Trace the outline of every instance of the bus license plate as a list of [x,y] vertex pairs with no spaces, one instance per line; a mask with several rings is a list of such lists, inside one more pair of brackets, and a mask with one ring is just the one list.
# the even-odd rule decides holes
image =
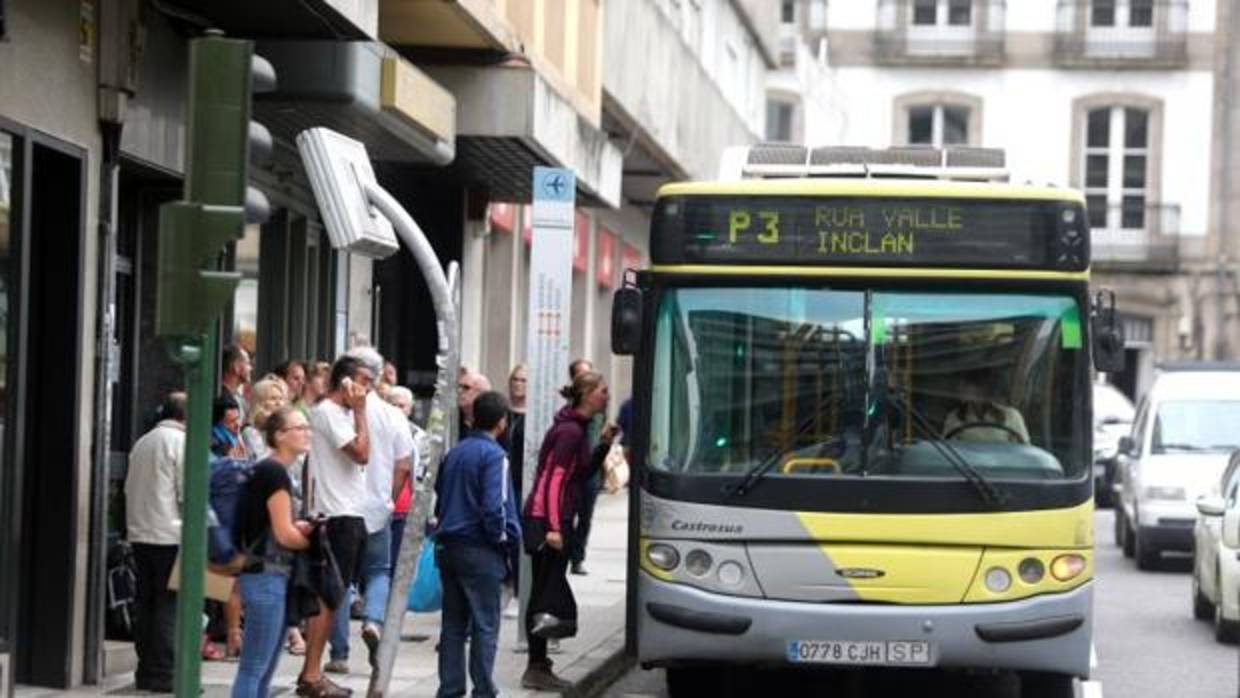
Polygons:
[[926,641],[836,641],[803,640],[788,642],[788,661],[795,663],[813,663],[851,665],[890,666],[923,666],[931,664],[932,659],[931,644]]

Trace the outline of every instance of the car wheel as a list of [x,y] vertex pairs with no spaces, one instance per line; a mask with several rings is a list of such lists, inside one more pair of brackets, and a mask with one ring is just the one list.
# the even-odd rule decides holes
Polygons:
[[1240,637],[1240,622],[1223,618],[1223,606],[1221,602],[1222,592],[1221,575],[1216,581],[1216,587],[1219,591],[1220,603],[1214,605],[1213,614],[1215,639],[1220,643],[1227,644],[1236,644]]
[[1192,584],[1193,604],[1193,615],[1196,620],[1213,620],[1215,612],[1215,606],[1204,595],[1201,590],[1199,580],[1197,574],[1196,562],[1194,560],[1194,568]]
[[1048,672],[1022,672],[1020,676],[1020,698],[1071,698],[1075,696],[1074,677],[1070,675]]
[[1135,534],[1132,527],[1128,523],[1126,516],[1124,515],[1122,525],[1122,540],[1120,543],[1124,557],[1133,558],[1135,554]]
[[1143,570],[1152,570],[1157,568],[1160,561],[1160,550],[1152,546],[1138,530],[1133,536],[1134,542],[1133,546],[1138,569]]

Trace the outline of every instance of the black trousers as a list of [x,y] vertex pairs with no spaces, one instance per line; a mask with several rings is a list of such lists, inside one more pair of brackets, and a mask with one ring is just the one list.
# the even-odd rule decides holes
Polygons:
[[530,631],[534,616],[540,613],[549,613],[562,620],[577,620],[577,605],[567,578],[569,559],[564,552],[545,546],[531,556],[531,587],[529,603],[526,613],[526,633],[528,644],[528,661],[531,666],[539,665],[550,666],[547,651],[548,639],[534,636]]
[[140,686],[151,683],[171,683],[174,673],[177,596],[174,592],[168,590],[168,581],[178,553],[178,545],[158,545],[135,543],[132,546],[136,571],[136,605],[134,637],[138,662],[135,677]]

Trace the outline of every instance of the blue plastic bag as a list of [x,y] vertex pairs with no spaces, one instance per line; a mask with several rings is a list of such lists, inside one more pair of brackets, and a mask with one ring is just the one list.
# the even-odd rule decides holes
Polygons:
[[424,540],[420,554],[415,578],[410,587],[407,599],[407,610],[414,612],[436,612],[441,610],[443,593],[441,580],[435,557],[435,544],[433,538],[428,538]]

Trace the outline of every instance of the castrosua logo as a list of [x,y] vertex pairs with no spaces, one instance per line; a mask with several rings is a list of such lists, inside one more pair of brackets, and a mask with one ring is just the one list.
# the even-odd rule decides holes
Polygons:
[[723,524],[701,521],[686,521],[679,519],[674,519],[671,524],[671,530],[679,532],[712,533],[729,534],[739,534],[743,532],[743,526],[738,524]]

